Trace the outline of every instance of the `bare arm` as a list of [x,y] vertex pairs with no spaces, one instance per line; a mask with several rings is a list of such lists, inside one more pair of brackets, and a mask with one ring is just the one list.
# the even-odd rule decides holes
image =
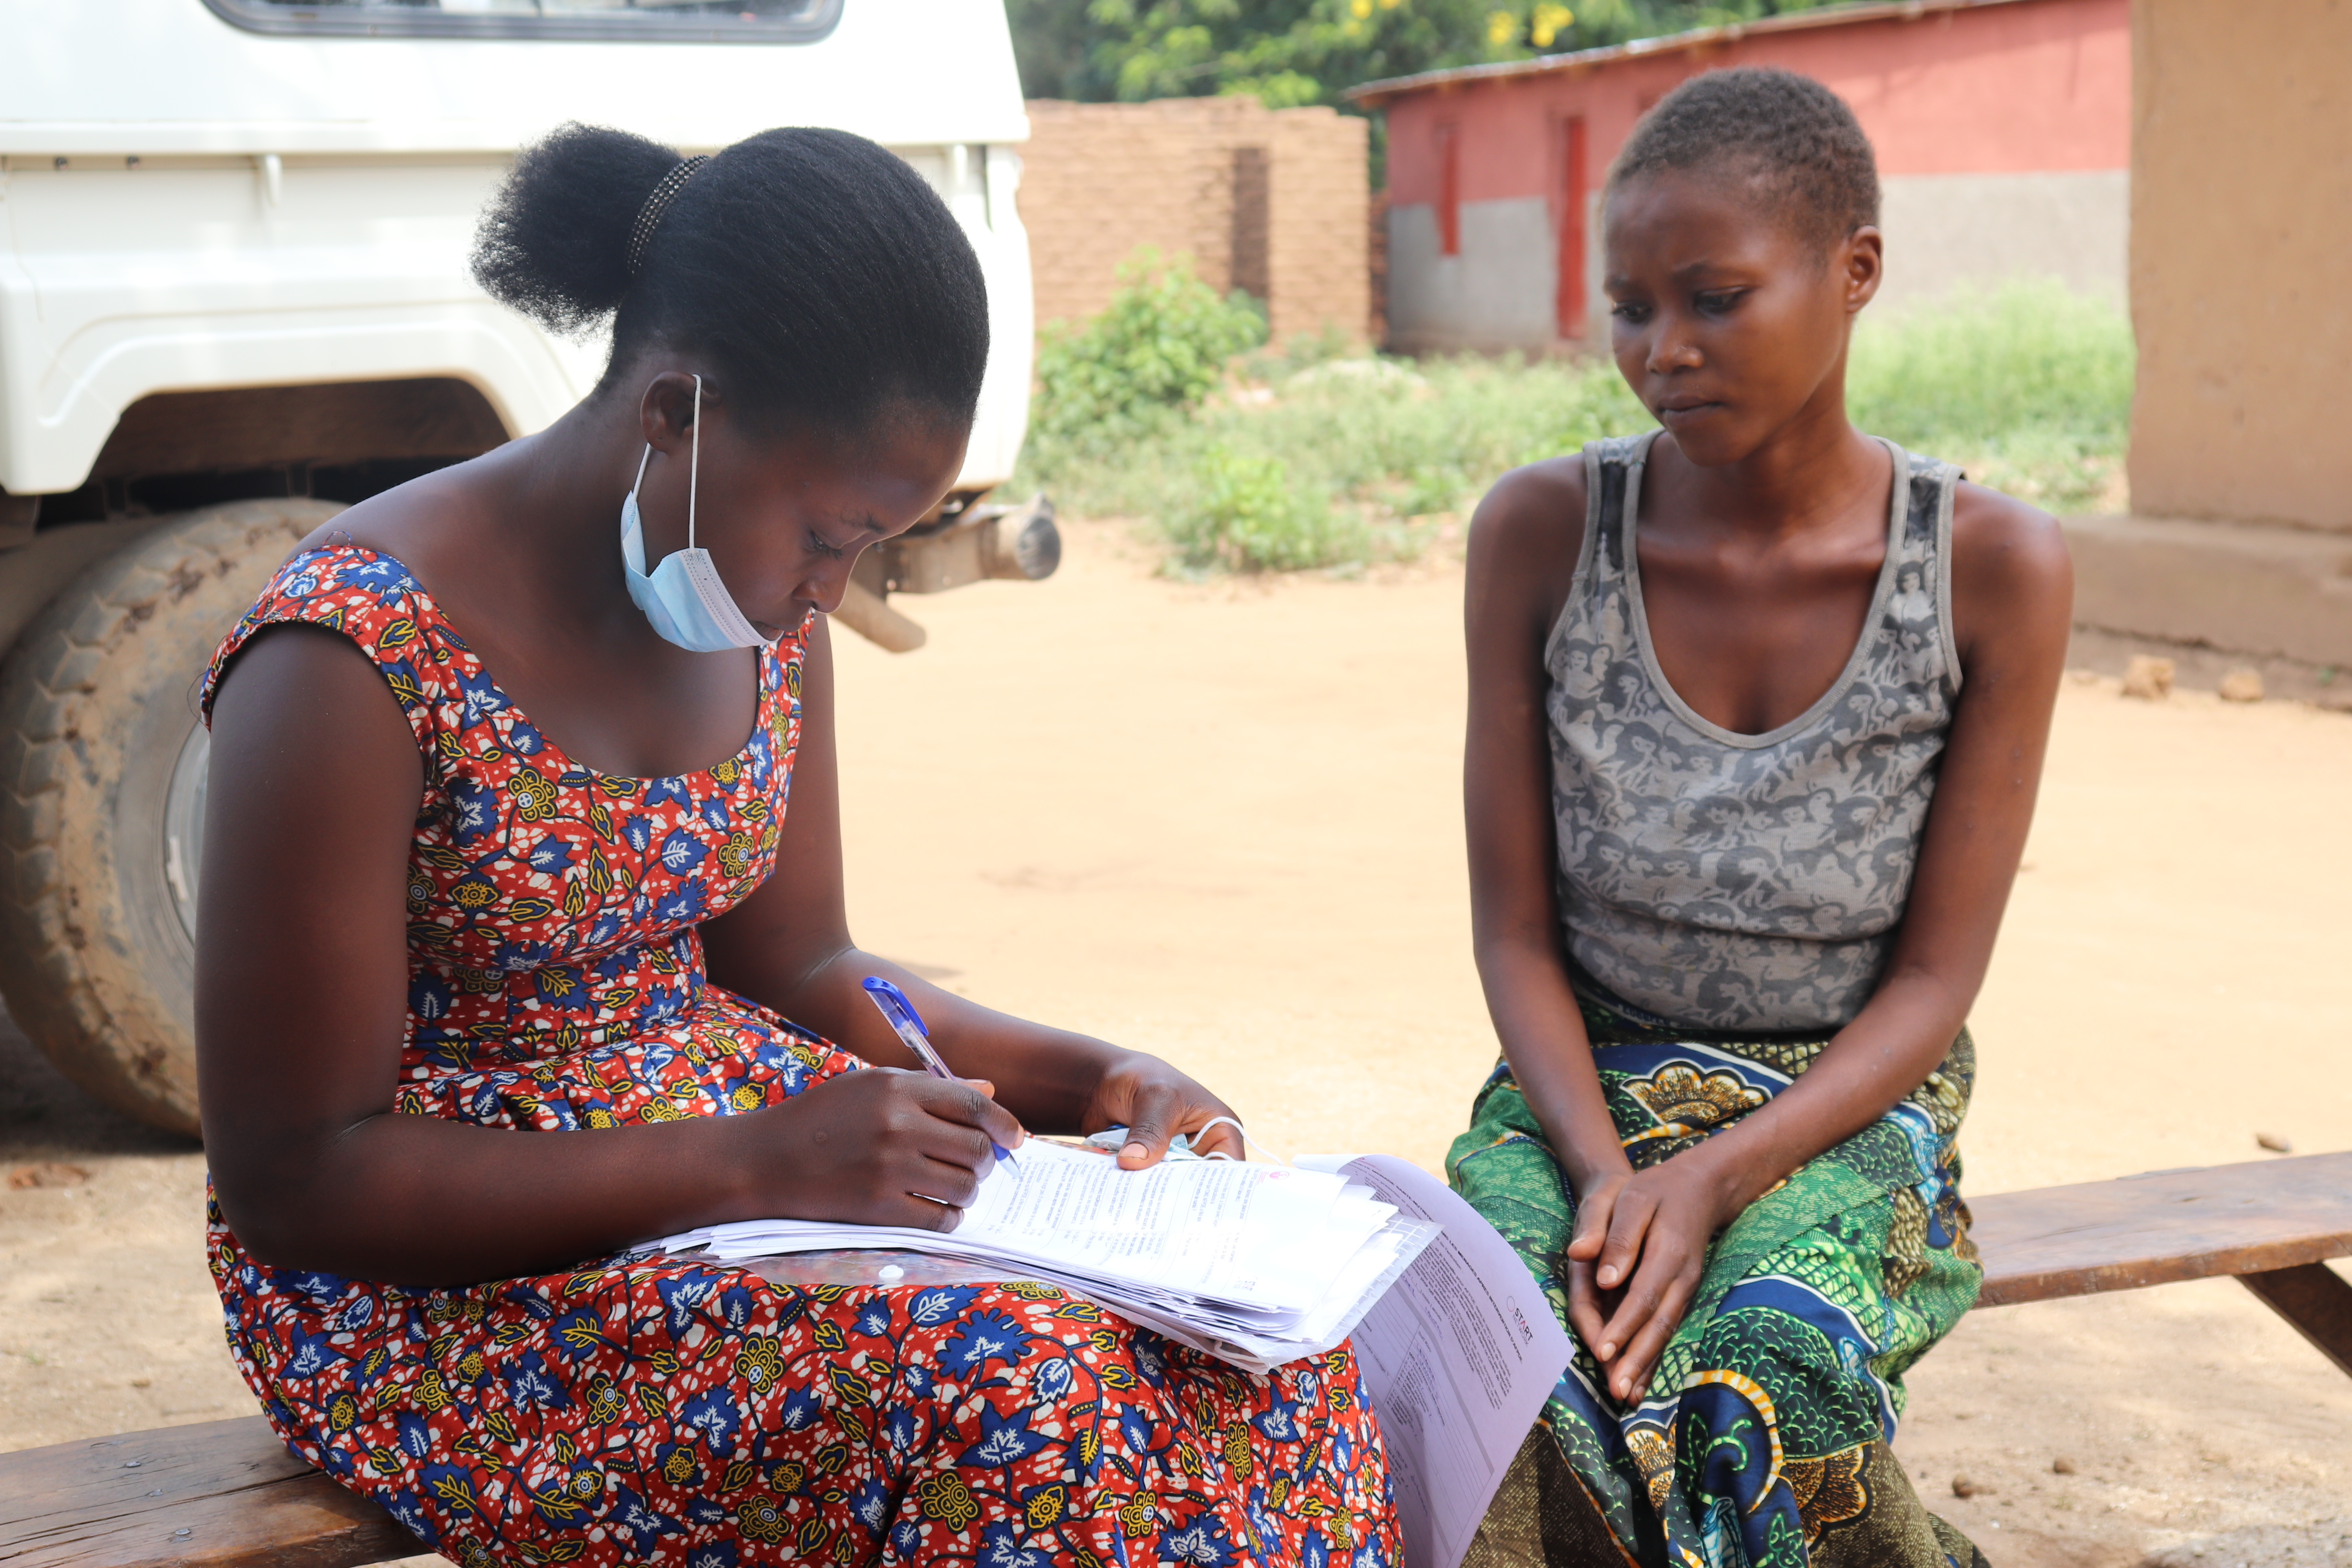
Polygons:
[[196,1024],[204,1130],[216,1194],[238,1237],[261,1260],[416,1284],[459,1282],[554,1268],[643,1239],[710,1222],[782,1214],[939,1227],[953,1226],[955,1213],[914,1194],[966,1203],[988,1161],[987,1139],[1017,1140],[1014,1121],[971,1087],[905,1073],[853,1073],[752,1114],[597,1131],[513,1131],[393,1112],[407,990],[404,886],[423,774],[415,741],[379,673],[348,640],[321,629],[290,626],[262,632],[236,660],[215,700],[196,981]]
[[1464,786],[1473,908],[1473,946],[1489,1012],[1510,1065],[1573,1189],[1580,1194],[1604,1179],[1631,1173],[1601,1095],[1584,1026],[1562,963],[1553,873],[1556,858],[1542,648],[1569,588],[1583,531],[1586,485],[1580,460],[1564,458],[1507,474],[1481,502],[1471,527],[1465,607],[1469,689]]
[[[876,973],[889,978],[913,999],[942,1056],[959,1074],[992,1085],[997,1100],[1039,1131],[1065,1132],[1126,1125],[1138,1134],[1120,1157],[1132,1167],[1160,1159],[1171,1136],[1234,1112],[1207,1090],[1154,1057],[996,1012],[939,987],[854,945],[845,920],[830,633],[821,623],[813,632],[803,680],[803,730],[774,873],[761,889],[703,930],[713,978],[876,1063],[909,1068],[919,1066],[863,992],[862,980]],[[1219,1126],[1202,1143],[1240,1159],[1242,1144],[1230,1127]]]

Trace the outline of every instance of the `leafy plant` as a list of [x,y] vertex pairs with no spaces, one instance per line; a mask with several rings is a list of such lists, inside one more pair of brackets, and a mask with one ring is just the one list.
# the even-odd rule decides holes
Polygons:
[[1211,444],[1193,467],[1193,483],[1183,490],[1162,527],[1178,567],[1195,573],[1215,568],[1244,572],[1295,570],[1361,559],[1364,551],[1360,530],[1335,511],[1327,496],[1295,482],[1286,465],[1278,457],[1244,454],[1222,442]]
[[1108,309],[1083,323],[1052,323],[1044,332],[1037,363],[1037,395],[1033,404],[1032,437],[1047,453],[1134,438],[1193,407],[1223,379],[1228,360],[1265,341],[1266,323],[1255,302],[1239,292],[1223,300],[1194,275],[1188,258],[1167,258],[1147,248],[1120,266],[1118,289]]

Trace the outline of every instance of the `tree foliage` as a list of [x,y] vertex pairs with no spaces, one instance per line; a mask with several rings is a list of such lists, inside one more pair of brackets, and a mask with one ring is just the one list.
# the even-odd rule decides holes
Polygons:
[[1234,93],[1254,94],[1273,108],[1339,101],[1339,93],[1364,81],[1446,67],[1527,58],[1818,6],[1822,0],[1007,0],[1024,95],[1102,102]]

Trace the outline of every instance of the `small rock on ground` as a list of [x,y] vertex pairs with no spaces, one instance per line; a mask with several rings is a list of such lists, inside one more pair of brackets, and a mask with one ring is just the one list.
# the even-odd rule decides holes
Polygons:
[[2228,672],[2219,683],[2218,691],[2222,700],[2233,702],[2251,703],[2262,701],[2264,696],[2263,682],[2259,672],[2251,668],[2237,668]]
[[2158,700],[2168,697],[2172,690],[2175,674],[2175,662],[2169,658],[2143,655],[2136,655],[2131,658],[2122,682],[2122,695],[2151,700]]

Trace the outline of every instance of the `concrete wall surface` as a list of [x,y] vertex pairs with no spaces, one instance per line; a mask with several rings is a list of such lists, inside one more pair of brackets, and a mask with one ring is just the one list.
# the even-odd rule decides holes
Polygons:
[[[1789,29],[1580,63],[1572,56],[1475,79],[1432,83],[1367,100],[1387,113],[1391,245],[1437,230],[1450,142],[1462,224],[1461,254],[1418,278],[1402,251],[1391,259],[1391,342],[1399,348],[1515,347],[1530,352],[1606,343],[1606,301],[1601,295],[1597,192],[1639,116],[1679,82],[1705,69],[1748,64],[1776,65],[1816,78],[1844,97],[1873,142],[1884,182],[1889,276],[1882,299],[1897,309],[1964,282],[1983,285],[2017,276],[2051,276],[2121,300],[2126,281],[2132,65],[2129,0],[2021,0],[2002,4]],[[1528,253],[1507,260],[1480,255],[1471,215],[1508,204],[1540,204],[1546,221],[1516,226],[1510,243]],[[1586,279],[1580,317],[1560,321],[1558,273],[1570,241],[1580,239]],[[1588,204],[1580,233],[1562,232],[1569,203]],[[1489,341],[1499,321],[1517,323],[1508,342]],[[1517,290],[1508,302],[1476,296],[1494,286]]]
[[2314,530],[2142,518],[2071,518],[2064,525],[2076,574],[2075,625],[2101,631],[2352,672],[2352,541]]
[[2352,362],[2352,300],[2346,295],[2347,257],[2352,254],[2352,5],[2341,0],[2134,0],[2134,157],[2130,295],[2139,354],[2129,473],[2135,510],[2178,516],[2279,521],[2352,532],[2352,439],[2345,434],[2345,366]]
[[2130,176],[2126,168],[1962,174],[1902,174],[1882,177],[1882,226],[1886,246],[1886,274],[1872,309],[1882,313],[1932,300],[1959,287],[1985,287],[2008,279],[2053,278],[2081,292],[2105,295],[2119,307],[2125,303],[2129,257]]
[[1109,303],[1118,265],[1144,245],[1192,257],[1198,276],[1222,294],[1239,285],[1263,295],[1276,341],[1333,326],[1360,341],[1370,318],[1368,121],[1320,107],[1268,111],[1253,97],[1217,97],[1110,104],[1032,100],[1019,202],[1032,249],[1037,321],[1084,319]]

